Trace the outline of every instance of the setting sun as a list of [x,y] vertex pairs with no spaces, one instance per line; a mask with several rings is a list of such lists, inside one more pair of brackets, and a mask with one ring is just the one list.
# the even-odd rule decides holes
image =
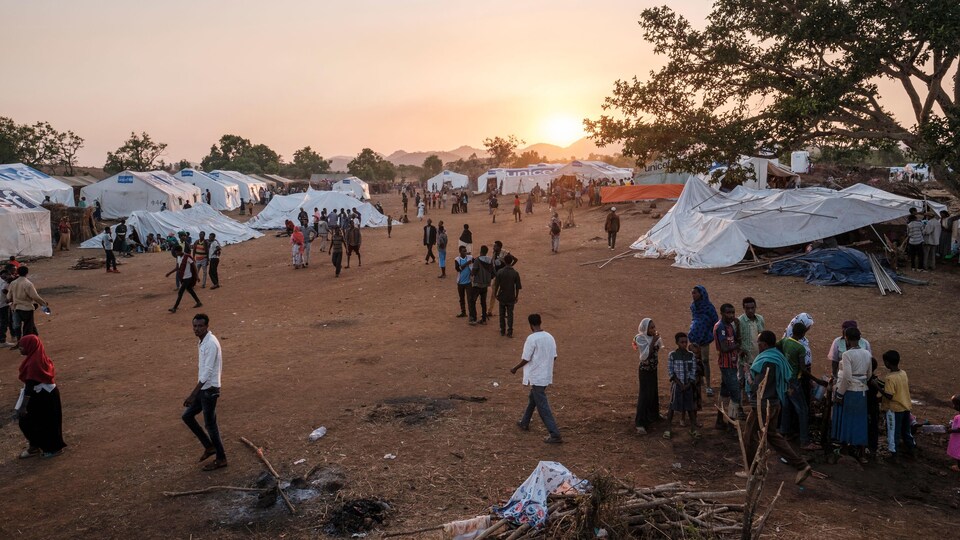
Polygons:
[[543,141],[549,143],[564,147],[568,146],[586,135],[583,130],[582,119],[566,114],[558,114],[546,118],[541,124],[540,137]]

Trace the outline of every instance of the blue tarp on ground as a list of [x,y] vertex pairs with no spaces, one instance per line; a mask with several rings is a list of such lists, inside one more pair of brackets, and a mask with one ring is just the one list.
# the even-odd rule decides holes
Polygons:
[[[867,287],[876,287],[877,284],[867,255],[860,251],[850,248],[840,247],[814,250],[797,258],[774,263],[767,273],[774,275],[804,277],[806,282],[810,284],[825,286],[844,285]],[[885,268],[890,277],[896,280],[898,276],[893,272]]]

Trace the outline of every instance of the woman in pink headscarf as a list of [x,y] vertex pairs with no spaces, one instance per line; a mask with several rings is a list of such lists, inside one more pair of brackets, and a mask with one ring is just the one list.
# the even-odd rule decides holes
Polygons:
[[303,261],[304,245],[305,241],[304,236],[299,226],[295,226],[292,233],[291,238],[292,261],[295,269],[300,269],[303,265]]
[[60,395],[54,379],[55,371],[52,361],[46,354],[40,338],[35,335],[27,335],[20,339],[17,346],[24,357],[19,367],[19,378],[24,386],[16,407],[20,428],[30,445],[18,457],[25,459],[41,455],[46,458],[54,457],[60,455],[66,446],[62,437],[62,415]]

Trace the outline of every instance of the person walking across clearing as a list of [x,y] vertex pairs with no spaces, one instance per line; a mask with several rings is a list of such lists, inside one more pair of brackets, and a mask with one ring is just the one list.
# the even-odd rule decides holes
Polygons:
[[551,251],[555,254],[559,252],[560,238],[562,227],[560,220],[557,213],[554,213],[550,221],[549,226],[551,245]]
[[527,431],[535,408],[550,435],[543,440],[549,444],[563,443],[562,438],[546,396],[546,387],[553,383],[553,370],[557,354],[556,342],[552,335],[541,329],[542,320],[539,314],[534,313],[528,316],[531,332],[525,341],[521,362],[511,369],[511,373],[515,374],[518,370],[523,369],[523,385],[530,386],[527,406],[522,417],[517,424],[520,430]]
[[[209,330],[209,317],[203,313],[195,315],[192,322],[194,334],[199,339],[198,352],[198,382],[183,404],[185,408],[181,418],[201,443],[204,449],[199,461],[202,462],[215,455],[215,460],[202,468],[205,472],[227,467],[227,460],[219,431],[216,414],[216,406],[220,395],[222,363],[222,349],[219,341]],[[203,413],[205,431],[197,424],[196,415]]]
[[194,291],[194,287],[197,280],[197,268],[193,258],[178,245],[174,249],[174,255],[176,258],[177,264],[175,268],[166,274],[167,278],[176,271],[177,279],[180,284],[175,305],[169,311],[175,314],[182,299],[184,292],[188,292],[194,299],[196,303],[194,307],[198,308],[203,305]]
[[45,458],[60,456],[66,446],[62,436],[62,412],[60,394],[55,381],[55,368],[50,358],[46,355],[44,347],[39,337],[34,335],[27,335],[20,339],[18,346],[21,353],[24,357],[19,367],[19,379],[24,385],[20,397],[15,408],[21,431],[28,441],[28,448],[18,456],[23,459],[41,455]]
[[615,249],[616,238],[620,228],[620,219],[616,212],[616,207],[612,207],[607,215],[605,222],[604,229],[607,233],[608,246],[611,250]]

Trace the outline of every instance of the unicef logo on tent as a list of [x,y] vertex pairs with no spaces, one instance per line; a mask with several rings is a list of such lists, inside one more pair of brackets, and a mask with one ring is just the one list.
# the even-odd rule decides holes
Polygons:
[[131,175],[122,175],[118,176],[118,183],[123,184],[132,184],[133,182],[134,177]]
[[183,177],[190,177],[194,176],[194,175],[193,171],[188,170],[184,170],[180,172]]

